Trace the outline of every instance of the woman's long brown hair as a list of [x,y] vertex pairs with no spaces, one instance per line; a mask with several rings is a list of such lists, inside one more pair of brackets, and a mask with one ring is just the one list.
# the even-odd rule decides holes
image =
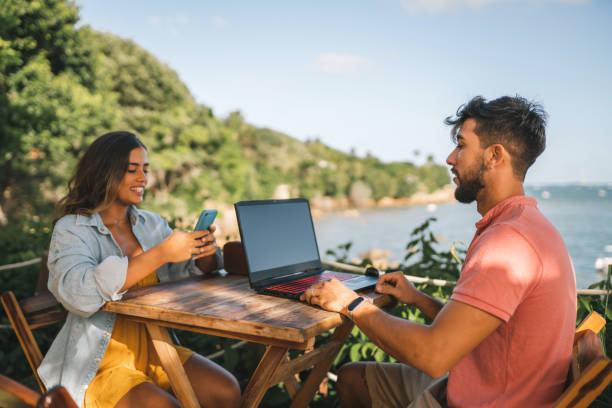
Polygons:
[[117,131],[104,134],[94,141],[79,160],[74,174],[68,182],[68,194],[57,202],[58,219],[67,214],[73,214],[90,215],[105,209],[116,199],[118,188],[128,167],[130,152],[134,149],[140,147],[146,148],[144,144],[132,133],[125,131]]

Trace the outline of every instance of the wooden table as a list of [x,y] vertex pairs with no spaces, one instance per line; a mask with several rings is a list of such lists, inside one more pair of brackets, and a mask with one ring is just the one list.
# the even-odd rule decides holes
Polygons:
[[[243,407],[258,407],[267,389],[283,381],[292,399],[291,407],[305,407],[310,402],[338,352],[349,336],[354,323],[337,313],[324,311],[294,300],[256,294],[249,286],[247,278],[242,276],[229,276],[196,277],[130,290],[120,301],[108,302],[103,309],[146,324],[161,362],[168,375],[175,394],[183,407],[199,407],[197,399],[178,357],[166,327],[249,341],[267,345],[266,350],[243,393],[241,402]],[[314,349],[315,336],[334,328],[334,332],[327,343]],[[375,304],[382,306],[391,301],[388,296],[375,294],[372,290],[363,292],[373,298]],[[294,374],[311,368],[311,372],[299,389]],[[289,349],[309,351],[292,360],[287,359]]]

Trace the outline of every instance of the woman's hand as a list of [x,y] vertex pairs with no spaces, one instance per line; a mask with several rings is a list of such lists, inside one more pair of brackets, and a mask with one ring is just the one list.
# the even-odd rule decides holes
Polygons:
[[217,258],[213,256],[217,251],[219,249],[216,245],[216,241],[214,237],[214,232],[216,231],[216,227],[212,224],[207,231],[204,231],[205,235],[202,240],[204,244],[204,250],[203,254],[200,258],[196,263],[197,267],[205,274],[209,273],[217,269],[219,265],[217,265]]
[[216,240],[214,236],[214,232],[216,231],[216,227],[212,224],[207,230],[201,231],[205,233],[201,239],[202,244],[200,248],[202,249],[201,255],[193,258],[196,259],[209,256],[215,254],[217,251]]
[[[214,238],[210,231],[199,231],[187,232],[179,230],[174,230],[172,234],[165,238],[160,245],[164,255],[166,262],[182,262],[188,260],[193,256],[193,260],[208,256],[216,251],[216,247],[214,247]],[[214,249],[210,250],[212,246]]]

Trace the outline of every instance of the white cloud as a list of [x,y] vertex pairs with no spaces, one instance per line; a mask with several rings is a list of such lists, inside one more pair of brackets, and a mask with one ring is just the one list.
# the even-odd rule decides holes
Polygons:
[[180,29],[186,25],[190,23],[190,18],[188,14],[178,12],[173,14],[164,16],[156,15],[151,15],[146,18],[147,24],[160,28],[158,29],[164,30],[172,36],[177,38],[180,34]]
[[373,62],[357,55],[334,53],[327,53],[319,56],[314,64],[315,71],[332,75],[338,75],[340,76],[360,74],[371,70],[374,66]]
[[214,27],[224,27],[228,25],[228,21],[223,17],[219,15],[215,15],[211,17],[211,21]]
[[539,4],[550,3],[558,3],[579,5],[588,3],[591,0],[401,0],[402,7],[410,14],[414,14],[422,12],[435,13],[441,13],[450,11],[454,11],[462,9],[477,9],[498,4],[509,3]]
[[147,17],[147,23],[151,25],[156,26],[160,24],[162,20],[160,16],[156,15],[151,15]]

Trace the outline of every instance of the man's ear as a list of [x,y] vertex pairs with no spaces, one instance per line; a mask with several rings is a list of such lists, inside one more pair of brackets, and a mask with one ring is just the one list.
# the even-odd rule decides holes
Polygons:
[[507,160],[507,152],[503,145],[499,144],[493,144],[486,148],[485,159],[485,165],[487,169],[491,169],[500,165],[504,163],[505,160]]

